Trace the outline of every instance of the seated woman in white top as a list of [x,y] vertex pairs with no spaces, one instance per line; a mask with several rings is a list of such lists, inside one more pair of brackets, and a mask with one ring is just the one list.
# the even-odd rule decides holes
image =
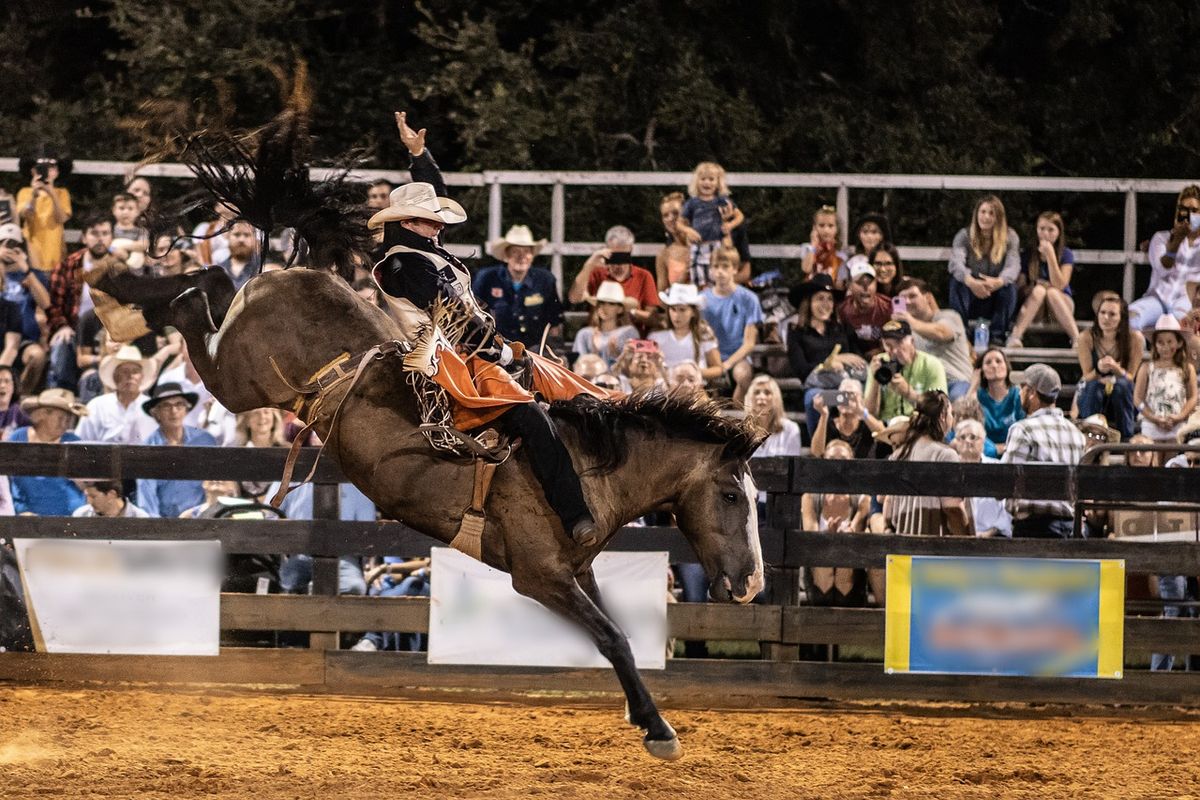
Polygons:
[[651,333],[649,338],[658,344],[668,369],[684,362],[691,362],[700,368],[702,376],[707,380],[719,377],[722,373],[720,354],[715,335],[701,315],[705,300],[694,284],[677,284],[670,285],[669,291],[659,293],[661,304],[667,309],[668,319],[667,329]]
[[588,325],[581,329],[574,340],[573,351],[577,354],[597,354],[611,367],[623,352],[627,342],[637,338],[637,330],[633,325],[628,311],[638,306],[637,300],[626,296],[620,283],[613,281],[604,281],[599,286],[595,296],[587,296],[585,300],[593,306],[589,316]]
[[798,424],[788,418],[784,409],[781,391],[776,380],[768,375],[759,375],[752,380],[748,390],[746,404],[746,417],[748,421],[765,430],[769,435],[754,453],[753,458],[780,456],[800,456],[801,436]]

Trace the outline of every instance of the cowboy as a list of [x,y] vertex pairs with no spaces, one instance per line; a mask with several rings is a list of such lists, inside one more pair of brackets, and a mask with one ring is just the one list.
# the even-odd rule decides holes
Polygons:
[[531,348],[537,348],[548,326],[550,336],[561,339],[563,315],[555,277],[549,270],[532,266],[534,258],[541,252],[547,243],[546,239],[534,240],[529,226],[515,225],[504,236],[489,243],[488,252],[503,263],[482,269],[475,276],[473,287],[476,298],[495,318],[498,332],[510,341],[519,341]]
[[[142,404],[143,411],[155,419],[160,426],[145,441],[145,445],[200,446],[216,446],[216,440],[207,432],[184,424],[187,414],[197,404],[198,394],[186,391],[177,383],[160,383],[155,386],[151,397]],[[137,479],[137,503],[153,517],[178,517],[183,511],[203,502],[205,494],[200,480],[179,480]]]
[[88,415],[81,420],[75,431],[82,441],[118,444],[141,444],[156,430],[157,422],[141,408],[149,398],[146,393],[154,383],[157,375],[157,364],[154,359],[143,358],[139,350],[131,345],[124,345],[116,354],[103,357],[97,371],[105,392],[87,403]]
[[[391,192],[389,207],[376,213],[368,222],[370,229],[383,228],[385,255],[374,267],[373,276],[402,331],[410,341],[418,341],[431,325],[434,306],[440,302],[449,305],[466,329],[454,344],[471,355],[467,360],[489,362],[488,384],[506,395],[493,403],[486,396],[477,399],[503,409],[486,420],[521,438],[529,454],[531,466],[551,506],[572,538],[583,547],[596,543],[596,524],[586,504],[576,471],[547,414],[528,392],[502,381],[508,375],[495,367],[513,363],[515,351],[495,335],[496,322],[479,304],[472,293],[468,269],[437,242],[444,226],[466,221],[465,209],[452,199],[438,196],[432,184],[417,181],[400,187]],[[467,372],[471,367],[450,350],[440,349],[434,378],[452,370]],[[475,372],[470,374],[477,384],[483,383]]]

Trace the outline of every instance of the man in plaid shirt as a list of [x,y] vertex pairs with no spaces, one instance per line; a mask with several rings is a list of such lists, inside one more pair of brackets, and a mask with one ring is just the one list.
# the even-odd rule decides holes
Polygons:
[[[1006,447],[1000,462],[1013,464],[1032,463],[1073,465],[1078,463],[1086,448],[1086,438],[1055,404],[1063,386],[1059,376],[1049,365],[1038,363],[1026,368],[1020,387],[1021,402],[1027,416],[1009,429]],[[1074,505],[1064,501],[1032,500],[1014,500],[1008,504],[1013,516],[1013,538],[1070,538],[1073,530]]]
[[108,255],[113,238],[111,221],[104,217],[94,217],[85,223],[82,239],[85,248],[71,254],[52,271],[50,278],[50,304],[47,310],[47,320],[50,333],[50,367],[46,382],[49,388],[63,388],[76,392],[79,378],[75,340],[76,329],[80,314],[92,308],[93,303],[83,277],[100,260]]

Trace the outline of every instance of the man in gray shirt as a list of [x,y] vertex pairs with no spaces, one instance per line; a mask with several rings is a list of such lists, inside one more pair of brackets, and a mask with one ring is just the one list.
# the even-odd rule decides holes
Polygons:
[[962,320],[955,311],[940,309],[930,288],[924,280],[909,277],[902,280],[898,286],[897,295],[907,307],[902,311],[893,309],[893,318],[907,321],[911,327],[917,350],[936,357],[942,362],[946,374],[949,396],[952,402],[968,392],[973,370],[971,354]]

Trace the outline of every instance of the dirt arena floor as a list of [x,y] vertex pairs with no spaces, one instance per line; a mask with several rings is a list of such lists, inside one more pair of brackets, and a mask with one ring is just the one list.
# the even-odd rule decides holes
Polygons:
[[1200,714],[1169,710],[1126,711],[974,707],[946,704],[806,706],[787,710],[671,711],[667,716],[679,731],[686,752],[678,763],[656,762],[644,753],[637,733],[622,722],[619,708],[449,703],[365,698],[154,691],[141,689],[77,690],[0,686],[0,797],[182,798],[207,796],[261,800],[382,797],[525,798],[533,796],[593,798],[840,798],[877,797],[956,798],[1200,797]]

